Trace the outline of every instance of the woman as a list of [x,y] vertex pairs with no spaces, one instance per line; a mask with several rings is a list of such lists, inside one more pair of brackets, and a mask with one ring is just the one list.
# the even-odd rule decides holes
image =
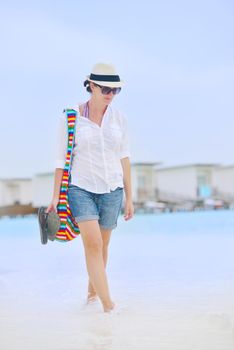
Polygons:
[[[75,140],[72,159],[68,190],[68,199],[72,214],[78,223],[85,251],[87,269],[89,276],[88,293],[87,302],[95,301],[99,296],[105,313],[114,309],[115,305],[111,298],[105,269],[107,262],[109,244],[112,230],[116,228],[118,217],[122,207],[123,191],[125,192],[125,206],[124,219],[128,220],[133,217],[134,209],[132,201],[130,157],[126,117],[119,111],[111,107],[111,103],[115,95],[119,93],[123,84],[112,65],[101,63],[94,66],[92,71],[83,84],[91,96],[87,102],[76,107],[79,112],[77,118]],[[46,211],[56,211],[65,160],[67,147],[67,129],[65,115],[60,120],[53,200]]]

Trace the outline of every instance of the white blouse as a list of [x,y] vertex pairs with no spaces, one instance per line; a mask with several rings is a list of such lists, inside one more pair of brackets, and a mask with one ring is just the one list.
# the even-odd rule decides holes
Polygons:
[[[123,113],[109,105],[108,106],[103,117],[101,126],[87,118],[80,115],[78,105],[74,108],[78,113],[76,123],[76,129],[74,146],[72,154],[72,160],[70,173],[71,177],[70,182],[75,185],[94,193],[105,193],[120,187],[124,187],[123,180],[123,171],[120,159],[130,156],[127,119]],[[59,119],[58,125],[56,151],[56,155],[55,168],[64,168],[67,150],[67,126],[65,112]]]

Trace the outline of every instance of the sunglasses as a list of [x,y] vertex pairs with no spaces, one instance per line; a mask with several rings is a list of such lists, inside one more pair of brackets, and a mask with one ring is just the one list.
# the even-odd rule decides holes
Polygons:
[[121,87],[113,88],[105,86],[97,85],[99,84],[94,83],[94,85],[100,87],[101,91],[103,95],[107,95],[112,92],[113,92],[114,95],[118,94],[121,90]]

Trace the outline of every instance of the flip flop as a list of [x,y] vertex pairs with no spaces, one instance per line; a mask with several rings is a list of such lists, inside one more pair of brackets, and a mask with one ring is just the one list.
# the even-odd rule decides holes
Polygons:
[[47,222],[47,235],[49,240],[54,241],[56,234],[60,227],[60,219],[59,215],[56,212],[52,211],[54,212],[49,212],[47,215],[46,224]]
[[40,230],[41,243],[45,245],[48,241],[48,239],[52,241],[55,239],[56,234],[60,227],[60,219],[59,215],[55,212],[52,212],[46,213],[47,208],[43,206],[39,208],[38,213],[38,218]]
[[40,207],[38,210],[38,217],[40,232],[41,243],[43,244],[47,244],[48,240],[47,227],[46,221],[47,217],[47,213],[45,213],[46,208],[44,207]]

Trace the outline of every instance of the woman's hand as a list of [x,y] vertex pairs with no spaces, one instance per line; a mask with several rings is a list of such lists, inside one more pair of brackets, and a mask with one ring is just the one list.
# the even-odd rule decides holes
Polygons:
[[134,214],[134,207],[132,201],[133,200],[126,200],[125,203],[124,217],[125,221],[126,221],[132,218]]
[[49,206],[48,207],[45,211],[47,213],[52,212],[56,212],[57,214],[57,207],[59,200],[57,199],[53,199]]

